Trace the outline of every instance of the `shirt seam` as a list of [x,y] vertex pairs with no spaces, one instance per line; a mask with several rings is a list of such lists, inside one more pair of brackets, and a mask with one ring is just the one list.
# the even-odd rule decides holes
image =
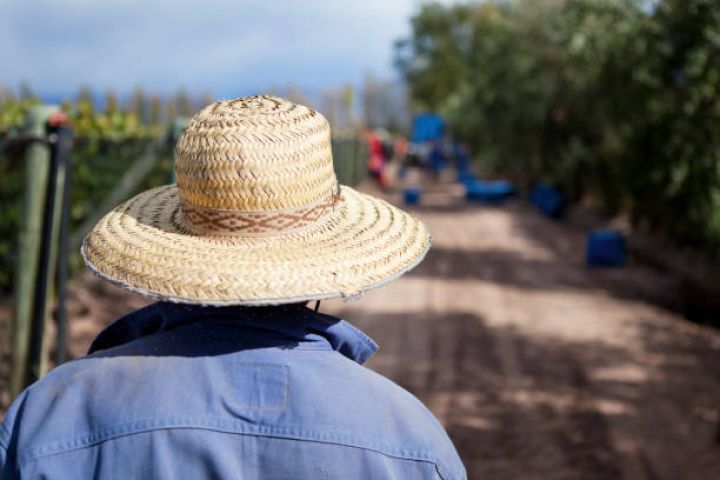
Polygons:
[[4,423],[0,423],[0,447],[4,448],[7,451],[9,448],[9,443],[10,433],[5,426]]
[[108,438],[80,447],[69,449],[25,459],[21,467],[23,467],[27,464],[41,459],[46,457],[68,453],[86,448],[92,448],[108,441],[154,431],[167,429],[178,430],[187,429],[189,430],[198,429],[233,435],[248,436],[255,436],[269,438],[274,438],[293,441],[322,444],[335,445],[348,448],[352,448],[374,452],[390,458],[405,461],[422,462],[432,465],[442,480],[449,480],[454,477],[445,476],[442,472],[439,464],[433,457],[425,458],[417,458],[388,452],[375,448],[323,440],[299,438],[294,437],[243,432],[230,432],[219,429],[191,427],[174,426],[135,432]]
[[157,430],[174,429],[198,429],[240,435],[269,437],[332,444],[363,449],[377,452],[390,457],[402,459],[428,462],[434,464],[440,473],[445,472],[435,455],[421,451],[405,451],[353,437],[298,428],[254,425],[231,425],[235,422],[224,421],[220,419],[207,419],[201,422],[176,419],[160,422],[152,420],[140,421],[133,425],[121,425],[71,440],[57,441],[38,447],[25,453],[18,458],[20,466],[44,457],[60,454],[93,446],[111,440]]

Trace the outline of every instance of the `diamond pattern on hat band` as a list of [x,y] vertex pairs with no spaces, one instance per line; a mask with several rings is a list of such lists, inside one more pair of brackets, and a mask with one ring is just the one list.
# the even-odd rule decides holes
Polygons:
[[336,203],[342,200],[342,196],[332,193],[328,196],[329,200],[316,205],[276,211],[255,212],[237,211],[203,207],[182,203],[181,207],[187,228],[196,233],[202,235],[245,236],[268,236],[286,234],[301,231],[316,225],[335,209]]

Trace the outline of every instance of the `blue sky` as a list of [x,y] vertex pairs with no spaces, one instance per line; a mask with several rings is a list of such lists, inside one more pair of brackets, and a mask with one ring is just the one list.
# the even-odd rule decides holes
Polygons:
[[392,42],[409,32],[409,18],[421,2],[417,0],[304,0],[298,1],[246,0],[158,0],[0,0],[0,84],[16,88],[22,80],[28,82],[34,90],[45,95],[73,95],[80,85],[89,85],[98,92],[111,88],[123,96],[139,85],[148,91],[169,94],[182,87],[196,93],[207,91],[217,96],[231,96],[291,85],[310,92],[336,87],[348,82],[359,84],[368,72],[385,79],[395,75],[392,65]]

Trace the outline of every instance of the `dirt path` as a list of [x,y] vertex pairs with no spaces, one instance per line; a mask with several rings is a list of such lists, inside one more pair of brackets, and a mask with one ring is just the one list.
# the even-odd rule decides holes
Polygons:
[[433,249],[423,264],[404,279],[366,295],[362,302],[347,304],[335,302],[325,307],[355,322],[381,343],[381,350],[369,365],[420,396],[446,426],[467,466],[471,478],[514,479],[720,479],[720,444],[717,440],[720,405],[720,332],[690,324],[655,304],[674,305],[678,289],[678,280],[635,265],[615,270],[590,270],[583,265],[584,234],[549,221],[519,202],[502,208],[462,207],[458,192],[427,195],[428,206],[415,210],[434,233]]
[[[415,211],[429,226],[434,236],[433,249],[421,266],[402,279],[365,296],[359,303],[324,302],[321,310],[340,314],[364,329],[382,345],[369,365],[418,395],[445,424],[473,479],[720,479],[720,444],[717,439],[720,408],[720,332],[688,323],[659,305],[674,306],[680,285],[675,278],[635,265],[615,270],[589,270],[583,265],[584,234],[561,224],[550,222],[520,202],[497,208],[464,205],[456,187],[443,186],[425,196],[425,205]],[[99,328],[115,317],[146,302],[85,276],[72,286],[72,354],[81,355]]]

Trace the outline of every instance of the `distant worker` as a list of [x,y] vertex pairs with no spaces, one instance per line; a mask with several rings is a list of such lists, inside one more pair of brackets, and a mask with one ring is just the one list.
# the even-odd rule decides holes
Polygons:
[[276,97],[258,96],[214,103],[193,117],[176,146],[176,184],[154,188],[131,199],[105,216],[85,239],[81,252],[89,268],[106,281],[160,301],[117,320],[95,338],[86,357],[61,365],[23,392],[15,401],[0,428],[0,477],[4,480],[27,479],[466,479],[465,469],[442,426],[415,397],[387,379],[361,366],[378,348],[368,336],[345,321],[307,308],[307,301],[356,296],[396,278],[420,263],[430,246],[430,234],[419,221],[387,203],[338,184],[333,169],[329,125],[317,111]]
[[389,181],[387,177],[386,165],[388,160],[381,136],[376,132],[371,131],[368,135],[368,169],[371,176],[378,184],[383,189],[389,187]]

